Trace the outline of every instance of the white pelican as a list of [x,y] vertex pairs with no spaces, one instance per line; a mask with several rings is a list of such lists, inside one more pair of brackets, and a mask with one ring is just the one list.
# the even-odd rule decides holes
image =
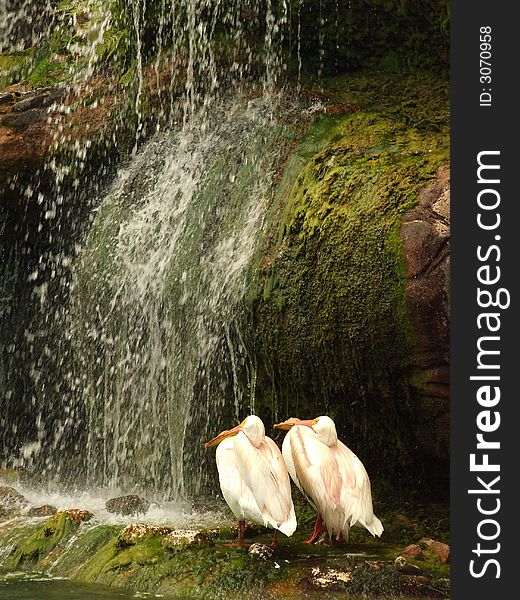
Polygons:
[[216,460],[221,490],[226,501],[238,521],[239,530],[237,543],[232,545],[244,546],[245,521],[250,520],[275,530],[272,547],[276,546],[277,529],[289,537],[293,534],[297,525],[291,494],[290,481],[286,466],[280,450],[273,440],[266,436],[263,423],[259,417],[253,415],[248,417],[235,428],[223,432],[205,444],[206,448],[217,445]]
[[321,416],[312,420],[303,420],[292,418],[273,426],[278,429],[288,430],[282,446],[282,453],[292,480],[303,493],[318,512],[313,534],[307,543],[313,543],[323,530],[323,521],[330,536],[336,534],[336,541],[340,540],[342,535],[348,537],[350,527],[356,524],[363,525],[373,536],[381,536],[384,527],[373,512],[370,481],[367,473],[361,461],[349,448],[338,439],[335,424],[329,416]]

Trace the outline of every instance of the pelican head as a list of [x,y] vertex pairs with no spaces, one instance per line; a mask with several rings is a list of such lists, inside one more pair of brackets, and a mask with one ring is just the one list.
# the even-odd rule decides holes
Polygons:
[[310,428],[316,435],[319,440],[328,446],[331,446],[337,442],[337,433],[334,421],[329,416],[321,416],[314,419],[306,420],[302,420],[292,417],[283,422],[274,425],[275,429],[289,430],[294,426],[305,426]]
[[265,436],[265,428],[261,419],[254,415],[250,415],[234,428],[222,432],[214,438],[204,444],[204,448],[208,448],[217,445],[225,439],[229,437],[236,436],[238,433],[243,432],[252,444],[258,448],[262,442]]

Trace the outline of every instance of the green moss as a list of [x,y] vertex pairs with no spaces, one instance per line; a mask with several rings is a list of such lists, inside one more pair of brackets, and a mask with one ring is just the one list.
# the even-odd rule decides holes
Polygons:
[[44,522],[37,525],[29,535],[25,534],[15,546],[10,557],[4,562],[4,567],[10,570],[35,568],[37,564],[39,568],[43,567],[49,559],[54,549],[64,544],[72,535],[76,533],[79,527],[79,522],[70,518],[66,512],[61,512],[49,518]]
[[23,52],[10,54],[0,54],[0,90],[17,81],[25,78],[31,66],[33,58],[33,54],[32,50],[27,52]]
[[[152,528],[144,537],[133,540],[127,536],[121,536],[121,526],[88,525],[78,529],[62,514],[39,524],[19,524],[8,532],[0,532],[0,550],[14,546],[11,557],[0,567],[9,570],[34,570],[87,583],[96,583],[177,597],[218,598],[256,598],[266,594],[273,597],[285,597],[283,590],[292,590],[294,597],[300,597],[311,585],[311,567],[318,567],[325,572],[329,570],[353,571],[352,581],[345,586],[349,593],[371,594],[409,591],[409,583],[394,570],[392,564],[403,548],[402,540],[377,540],[369,536],[362,543],[352,535],[350,541],[337,545],[317,545],[310,547],[302,542],[309,534],[313,524],[301,522],[297,531],[290,539],[280,536],[280,545],[273,559],[266,561],[253,559],[244,548],[225,547],[223,539],[210,540],[172,552],[165,547],[163,535]],[[412,561],[441,589],[446,589],[449,566],[437,564],[427,557],[426,561]],[[255,532],[254,542],[270,543],[272,532],[261,528]],[[368,569],[365,560],[377,561],[380,567]],[[234,537],[234,533],[224,527],[220,537]],[[386,529],[391,515],[383,517]],[[21,554],[25,560],[12,560]],[[322,590],[326,598],[329,590]],[[299,505],[298,514],[303,514]],[[355,528],[352,533],[362,530]]]
[[53,567],[53,573],[56,575],[93,581],[84,575],[92,561],[98,565],[99,557],[107,557],[101,550],[118,535],[121,528],[117,526],[100,525],[95,527],[87,529],[82,535],[77,537],[74,542],[58,559]]
[[384,93],[390,82],[389,76],[373,75],[343,77],[329,82],[330,97],[347,105],[346,114],[319,117],[291,158],[269,212],[268,227],[261,252],[259,286],[253,303],[256,320],[256,346],[260,361],[257,394],[258,407],[270,421],[278,415],[313,416],[327,413],[335,418],[346,441],[358,452],[374,476],[399,477],[404,484],[403,472],[413,473],[413,433],[414,407],[408,380],[413,344],[404,291],[406,281],[399,230],[403,214],[416,203],[418,191],[433,178],[438,168],[448,162],[449,142],[444,82],[431,76],[415,75],[403,80],[400,90],[415,90],[410,97],[397,95],[394,88]]

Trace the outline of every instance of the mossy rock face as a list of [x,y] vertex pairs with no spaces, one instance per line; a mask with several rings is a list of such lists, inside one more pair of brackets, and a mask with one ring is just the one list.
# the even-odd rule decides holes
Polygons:
[[38,565],[40,569],[48,565],[48,561],[52,557],[55,550],[69,540],[78,531],[81,522],[89,519],[92,515],[88,511],[76,510],[62,511],[49,518],[45,522],[38,524],[30,534],[25,536],[19,543],[15,545],[9,557],[3,566],[9,570],[24,569],[30,569]]
[[[448,161],[449,152],[446,91],[441,80],[426,83],[420,76],[405,80],[403,88],[416,91],[406,98],[384,93],[384,78],[374,74],[374,81],[351,78],[331,81],[332,97],[352,108],[345,114],[319,116],[287,165],[269,214],[269,223],[259,261],[259,287],[252,301],[255,315],[255,346],[260,360],[257,387],[257,405],[268,421],[274,421],[278,415],[308,417],[328,414],[334,417],[344,439],[362,458],[372,474],[406,481],[406,475],[411,477],[421,457],[414,455],[416,407],[410,383],[414,361],[414,331],[410,322],[405,291],[407,278],[400,233],[403,216],[416,204],[419,192]],[[431,94],[424,85],[433,85]],[[373,94],[379,85],[381,95]]]
[[[281,538],[279,547],[268,560],[251,557],[246,549],[226,547],[223,540],[215,538],[216,530],[199,530],[192,543],[176,546],[173,552],[168,543],[174,534],[180,538],[186,531],[167,532],[167,528],[142,524],[138,529],[145,534],[136,536],[129,542],[121,543],[125,533],[118,526],[98,525],[73,528],[74,522],[65,518],[66,512],[61,517],[38,525],[22,523],[8,532],[0,531],[0,550],[14,546],[12,554],[0,567],[9,570],[31,570],[88,583],[95,583],[176,597],[221,598],[296,598],[308,595],[327,598],[336,593],[362,594],[369,597],[373,594],[407,594],[431,596],[433,582],[439,595],[447,595],[446,578],[449,574],[449,567],[423,561],[418,568],[416,577],[401,574],[393,565],[399,549],[376,540],[369,544],[318,545],[311,547],[302,543],[307,531],[298,531],[292,539]],[[272,535],[264,530],[258,538],[261,543],[269,543]],[[22,554],[25,559],[16,561]]]

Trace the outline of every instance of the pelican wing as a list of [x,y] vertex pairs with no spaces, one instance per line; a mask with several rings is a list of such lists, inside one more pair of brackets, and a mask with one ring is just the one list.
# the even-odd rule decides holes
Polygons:
[[359,523],[364,526],[374,535],[380,536],[383,530],[382,524],[373,512],[370,480],[364,466],[358,457],[344,444],[339,440],[331,448],[339,469],[342,481],[341,492],[341,504],[344,515],[344,522],[343,529],[347,531],[349,527]]
[[336,529],[340,518],[339,513],[341,498],[341,478],[337,462],[329,447],[318,440],[313,432],[307,428],[298,426],[291,429],[289,433],[291,446],[291,453],[295,471],[299,482],[305,493],[311,500],[324,519],[329,530]]
[[287,535],[292,535],[296,528],[296,519],[291,496],[289,476],[282,456],[277,446],[270,438],[266,437],[257,449],[241,431],[236,437],[235,443],[237,468],[245,483],[252,492],[258,506],[263,516],[264,524],[280,530]]
[[238,520],[251,520],[257,522],[262,522],[263,517],[254,497],[253,493],[240,474],[238,469],[235,445],[235,438],[228,438],[219,444],[217,448],[216,457],[217,468],[219,475],[220,486],[225,500],[233,513]]

